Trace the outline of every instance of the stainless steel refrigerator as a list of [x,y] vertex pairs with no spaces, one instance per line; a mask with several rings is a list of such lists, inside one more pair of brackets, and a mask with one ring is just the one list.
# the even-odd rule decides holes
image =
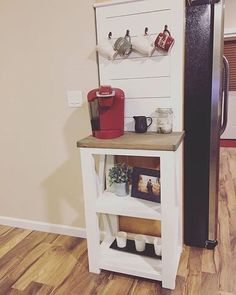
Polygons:
[[228,74],[229,72],[227,60],[223,58],[224,5],[224,1],[220,0],[187,0],[186,9],[186,39],[185,82],[184,123],[184,128],[186,133],[184,149],[184,240],[187,245],[207,248],[212,250],[217,244],[217,229],[219,178],[219,152],[220,136],[226,127],[227,121]]

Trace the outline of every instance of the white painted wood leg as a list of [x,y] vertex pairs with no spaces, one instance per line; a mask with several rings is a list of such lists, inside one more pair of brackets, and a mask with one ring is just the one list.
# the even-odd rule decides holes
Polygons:
[[84,199],[85,209],[86,215],[85,213],[86,225],[87,241],[89,264],[89,271],[95,273],[100,274],[99,263],[99,255],[98,255],[100,248],[100,239],[99,220],[98,216],[95,210],[95,202],[98,194],[97,190],[96,179],[97,178],[95,168],[95,164],[93,156],[89,150],[90,149],[82,148],[80,149],[81,157],[81,162],[83,183]]
[[109,184],[109,169],[113,167],[115,162],[115,158],[114,155],[106,155],[106,164],[105,168],[106,180],[106,188],[107,190],[113,192],[114,190],[114,186],[112,185],[111,187]]
[[172,152],[166,152],[161,159],[161,195],[162,217],[161,227],[162,237],[162,285],[164,288],[173,289],[175,288],[175,282],[177,271],[178,263],[177,265],[178,255],[178,215],[175,196],[176,190],[176,181],[175,158],[175,154]]
[[105,189],[105,182],[106,184],[105,177],[106,177],[105,173],[106,159],[106,155],[99,155],[100,159],[99,160],[99,170],[98,175],[99,183],[99,187],[100,193],[103,193]]
[[178,241],[179,251],[182,252],[183,246],[183,144],[181,144],[179,148],[175,153],[176,157],[176,186],[177,188],[176,195],[178,199],[178,211],[179,215],[178,218],[179,222],[179,226]]

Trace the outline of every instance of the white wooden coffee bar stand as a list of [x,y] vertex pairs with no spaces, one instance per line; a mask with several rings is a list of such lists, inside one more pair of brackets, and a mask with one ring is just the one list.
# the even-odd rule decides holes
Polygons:
[[[101,269],[162,281],[162,286],[165,288],[174,289],[176,276],[182,247],[182,146],[183,132],[174,132],[168,135],[153,133],[137,134],[133,132],[126,132],[124,136],[110,140],[102,140],[90,136],[78,142],[79,150],[80,148],[84,194],[86,226],[88,248],[89,268],[90,272],[99,273]],[[113,193],[106,189],[106,172],[106,159],[115,155],[151,157],[160,157],[161,198],[161,203],[152,202],[132,197],[130,195],[126,197],[118,197]],[[161,233],[162,259],[152,258],[120,251],[108,248],[115,239],[115,235],[118,230],[118,216],[125,216],[157,220],[161,220]],[[99,168],[96,169],[94,155],[99,155],[100,160],[99,164]],[[103,235],[101,235],[100,218],[102,216],[103,224]],[[154,237],[146,237],[151,241]],[[132,233],[129,238],[133,238]]]

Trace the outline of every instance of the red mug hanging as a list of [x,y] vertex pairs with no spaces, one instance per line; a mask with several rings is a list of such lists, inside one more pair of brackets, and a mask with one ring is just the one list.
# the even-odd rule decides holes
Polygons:
[[155,41],[155,46],[156,48],[168,53],[171,49],[173,46],[175,41],[173,37],[172,38],[169,29],[168,31],[168,27],[169,26],[165,25],[164,31],[158,35]]

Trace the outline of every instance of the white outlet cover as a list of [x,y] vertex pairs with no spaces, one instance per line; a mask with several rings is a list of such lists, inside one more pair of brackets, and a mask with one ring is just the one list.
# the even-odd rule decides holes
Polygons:
[[83,103],[83,98],[82,91],[78,90],[69,90],[71,91],[67,91],[67,95],[68,105],[70,107],[81,107]]

